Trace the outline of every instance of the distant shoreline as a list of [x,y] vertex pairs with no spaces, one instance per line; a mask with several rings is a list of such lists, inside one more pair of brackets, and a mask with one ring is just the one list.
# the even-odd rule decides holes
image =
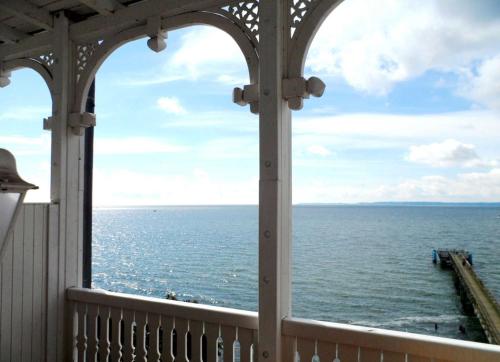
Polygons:
[[[348,207],[373,206],[379,206],[396,207],[400,206],[409,207],[500,207],[500,202],[363,202],[359,203],[303,203],[293,204],[293,207],[333,207],[344,206]],[[259,205],[255,204],[214,204],[212,205],[124,205],[94,206],[94,209],[132,209],[136,208],[138,209],[145,208],[150,209],[172,207],[186,208],[193,207],[243,207],[250,206],[255,207]]]

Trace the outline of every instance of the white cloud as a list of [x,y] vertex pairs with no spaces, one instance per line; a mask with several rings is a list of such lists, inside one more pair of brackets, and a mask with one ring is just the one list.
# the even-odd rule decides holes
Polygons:
[[231,110],[213,111],[209,111],[201,113],[190,113],[189,116],[178,119],[169,120],[162,125],[165,128],[195,128],[200,129],[207,128],[226,131],[248,132],[254,134],[258,134],[258,117],[243,109],[234,108]]
[[228,204],[256,204],[258,200],[258,178],[243,180],[212,179],[207,172],[201,169],[194,169],[191,175],[164,175],[133,172],[126,170],[106,170],[96,169],[94,175],[94,202],[95,206],[116,205],[203,205]]
[[244,85],[248,83],[248,77],[241,76],[235,75],[223,74],[219,76],[218,75],[217,80],[218,82],[224,84],[232,86],[239,86]]
[[[177,38],[180,44],[166,53],[167,59],[161,66],[136,72],[132,75],[120,74],[119,78],[112,79],[114,84],[126,86],[147,86],[165,84],[187,80],[192,81],[206,80],[216,82],[222,85],[231,86],[248,84],[249,80],[247,63],[241,50],[232,37],[223,31],[214,27],[206,26],[195,26],[190,28]],[[172,38],[177,36],[174,31]]]
[[51,137],[49,132],[45,132],[36,137],[32,137],[17,135],[0,136],[0,147],[7,149],[15,155],[16,157],[21,156],[33,156],[42,155],[46,154],[48,158],[50,154],[51,142]]
[[411,146],[407,158],[408,161],[429,165],[433,167],[469,167],[477,165],[480,160],[474,145],[461,143],[451,138],[440,143],[434,143],[425,145]]
[[25,106],[8,109],[0,112],[0,121],[37,121],[41,124],[44,117],[50,116],[51,112],[50,107],[35,107],[27,105]]
[[259,155],[259,145],[257,137],[243,136],[235,136],[233,137],[227,137],[212,139],[200,146],[198,150],[200,157],[204,159],[217,160],[237,159],[246,160],[252,159],[256,161],[256,166]]
[[[334,151],[339,149],[348,148],[378,149],[383,148],[407,148],[412,145],[427,142],[440,142],[447,138],[459,139],[466,143],[479,145],[483,148],[498,149],[498,136],[500,132],[500,115],[492,111],[470,111],[452,113],[417,115],[364,113],[314,117],[295,117],[293,122],[294,144],[305,145],[320,144]],[[497,157],[498,155],[484,154],[484,157]]]
[[307,152],[314,155],[318,155],[324,157],[326,157],[332,154],[330,150],[325,147],[321,145],[312,145],[307,148]]
[[25,202],[37,203],[40,202],[50,202],[50,162],[47,156],[47,160],[32,165],[26,162],[26,164],[23,159],[18,160],[18,170],[24,179],[35,184],[39,188],[36,190],[30,190],[26,195]]
[[477,74],[471,74],[467,83],[464,84],[460,93],[474,101],[493,109],[500,110],[500,55],[489,59],[488,59],[481,63],[477,70]]
[[159,139],[148,137],[126,137],[122,138],[96,138],[95,143],[95,155],[127,155],[136,154],[159,153],[180,153],[189,151],[189,147],[180,145],[171,144]]
[[455,177],[447,177],[434,175],[413,179],[409,179],[393,184],[388,183],[384,184],[336,184],[332,182],[317,181],[307,184],[295,185],[293,198],[294,203],[313,202],[336,202],[340,203],[390,201],[424,201],[447,202],[500,202],[500,168],[495,168],[488,172],[468,173],[460,174]]
[[154,85],[165,84],[181,80],[185,78],[184,76],[180,75],[167,75],[153,76],[150,74],[137,74],[133,77],[126,78],[120,77],[115,83],[119,85],[132,86],[145,86]]
[[476,60],[498,54],[498,42],[500,38],[500,18],[492,16],[488,6],[492,6],[498,15],[498,4],[494,5],[487,1],[474,2],[445,0],[430,0],[425,2],[394,0],[383,0],[372,2],[361,0],[350,0],[342,3],[327,19],[314,40],[307,61],[311,72],[343,77],[350,85],[359,90],[374,94],[384,95],[390,91],[396,83],[416,77],[431,69],[460,74]]
[[248,79],[248,73],[245,59],[240,49],[234,40],[226,33],[218,29],[211,27],[196,27],[182,37],[182,43],[179,49],[173,56],[166,66],[167,71],[175,71],[179,74],[183,74],[192,79],[210,76],[223,83],[227,83],[229,79],[233,80],[238,79]]
[[186,109],[182,106],[179,99],[175,97],[160,97],[157,101],[157,106],[162,110],[168,113],[170,113],[178,115],[182,115],[187,113]]

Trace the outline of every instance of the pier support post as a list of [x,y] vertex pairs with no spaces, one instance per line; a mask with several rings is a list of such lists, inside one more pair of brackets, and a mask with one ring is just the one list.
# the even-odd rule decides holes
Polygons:
[[287,21],[288,1],[284,0],[260,1],[260,72],[259,76],[260,110],[260,180],[259,203],[259,328],[258,361],[263,362],[281,362],[281,320],[291,314],[291,210],[292,206],[291,195],[291,115],[282,93],[283,81],[286,77],[286,46],[288,42],[288,25]]

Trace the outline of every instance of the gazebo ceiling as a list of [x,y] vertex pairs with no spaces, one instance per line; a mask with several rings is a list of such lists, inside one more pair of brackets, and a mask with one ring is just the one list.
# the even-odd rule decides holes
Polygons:
[[7,60],[28,54],[46,50],[50,48],[54,24],[53,15],[61,11],[71,20],[70,33],[71,38],[78,41],[99,39],[99,37],[125,29],[135,25],[145,24],[148,18],[155,16],[171,16],[193,11],[206,9],[238,2],[233,0],[0,0],[0,60]]

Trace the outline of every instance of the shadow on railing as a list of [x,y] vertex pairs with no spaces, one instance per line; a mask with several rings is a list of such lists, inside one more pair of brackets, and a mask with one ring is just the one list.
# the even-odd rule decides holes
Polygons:
[[[246,362],[255,361],[258,321],[257,313],[225,308],[122,294],[97,290],[72,288],[67,291],[67,297],[71,304],[73,316],[71,320],[73,334],[72,359],[80,361],[167,361]],[[282,348],[282,362],[293,362],[445,362],[500,362],[500,347],[491,345],[415,334],[294,318],[285,318],[282,324],[283,343]]]

